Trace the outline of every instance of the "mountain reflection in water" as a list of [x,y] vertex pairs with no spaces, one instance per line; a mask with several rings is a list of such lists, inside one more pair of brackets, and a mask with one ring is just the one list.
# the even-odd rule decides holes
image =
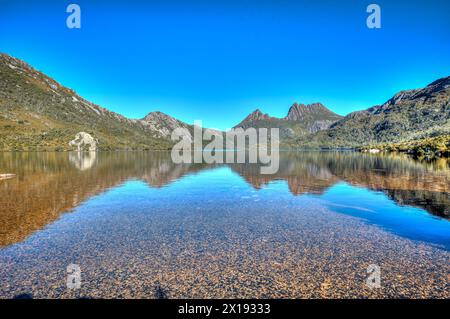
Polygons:
[[[16,178],[0,181],[0,248],[23,241],[30,235],[56,220],[64,213],[72,210],[93,196],[100,194],[129,180],[141,180],[153,188],[161,188],[187,175],[216,168],[220,166],[228,167],[256,189],[260,189],[274,181],[286,181],[291,195],[298,196],[305,194],[322,195],[333,186],[343,182],[353,186],[382,192],[399,205],[406,205],[418,207],[441,219],[450,219],[450,168],[449,161],[442,159],[432,162],[419,162],[405,156],[364,154],[348,152],[281,152],[280,169],[276,175],[261,175],[258,164],[184,164],[178,165],[173,163],[169,152],[119,152],[101,153],[0,153],[0,172],[16,174]],[[345,207],[345,204],[332,201],[329,207]],[[359,206],[364,211],[364,202],[354,202],[352,206]]]

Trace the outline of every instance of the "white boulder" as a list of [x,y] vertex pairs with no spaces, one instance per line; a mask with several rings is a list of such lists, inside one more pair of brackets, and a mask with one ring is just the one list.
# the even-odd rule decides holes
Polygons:
[[97,147],[97,140],[95,139],[89,134],[85,132],[80,132],[76,134],[75,139],[69,142],[70,147],[71,146],[76,146],[79,152],[83,150],[92,151],[96,151]]

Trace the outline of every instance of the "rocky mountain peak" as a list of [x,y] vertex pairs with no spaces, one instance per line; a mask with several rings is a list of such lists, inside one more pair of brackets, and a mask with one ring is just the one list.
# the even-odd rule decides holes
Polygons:
[[242,127],[247,127],[252,123],[257,122],[262,120],[266,120],[275,119],[274,117],[269,116],[269,114],[265,113],[264,113],[258,108],[252,112],[243,120],[237,125],[236,124],[235,128]]
[[308,105],[295,103],[290,107],[287,116],[283,119],[291,121],[297,121],[301,120],[307,116],[322,115],[327,115],[339,116],[334,113],[327,108],[321,103],[313,103]]
[[[162,112],[158,111],[153,111],[155,112],[151,112],[142,119],[140,121],[144,126],[157,133],[160,137],[165,138],[170,138],[172,131],[178,128],[184,128],[189,131],[189,126],[188,124],[166,114]],[[191,134],[187,133],[185,137],[182,137],[190,141],[192,140]]]
[[249,114],[244,120],[245,121],[254,121],[270,119],[271,118],[267,113],[263,113],[260,109],[256,109],[256,110]]
[[142,120],[143,121],[149,122],[162,120],[177,121],[176,119],[162,112],[158,111],[153,111],[155,112],[151,112],[145,116]]

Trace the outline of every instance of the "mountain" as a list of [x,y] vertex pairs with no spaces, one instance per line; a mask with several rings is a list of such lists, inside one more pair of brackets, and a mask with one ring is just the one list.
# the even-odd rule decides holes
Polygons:
[[366,110],[352,113],[335,123],[327,130],[318,132],[306,138],[301,136],[294,144],[299,145],[330,147],[351,147],[367,145],[375,145],[385,143],[397,143],[425,139],[450,134],[450,76],[438,80],[421,89],[402,91],[396,94],[384,104],[372,107]]
[[328,109],[320,103],[315,103],[308,105],[294,103],[290,108],[287,115],[284,119],[291,121],[300,121],[306,118],[323,117],[340,118],[342,117],[334,113]]
[[[84,132],[83,136],[91,136],[100,150],[129,149],[169,149],[174,144],[170,139],[172,131],[176,128],[185,128],[187,132],[184,138],[192,142],[193,126],[160,112],[153,112],[141,119],[130,119],[90,102],[24,62],[8,55],[0,53],[0,150],[65,150],[74,149],[69,144],[79,132]],[[273,117],[256,109],[234,128],[279,127],[282,147],[298,148],[339,147],[370,147],[375,146],[381,149],[395,149],[410,150],[414,148],[419,154],[430,149],[443,154],[448,154],[450,149],[450,77],[444,77],[421,89],[401,91],[383,104],[375,106],[363,111],[354,112],[344,117],[334,113],[318,102],[308,105],[294,103],[284,118]]]
[[186,123],[182,121],[176,119],[164,113],[157,111],[150,113],[142,119],[140,121],[144,126],[153,132],[157,132],[159,138],[170,139],[173,130],[177,128],[185,128],[189,133],[183,136],[183,138],[192,141],[193,131],[193,126]]
[[258,109],[250,114],[234,128],[241,128],[245,129],[250,127],[259,128],[280,128],[280,136],[285,139],[288,139],[312,133],[329,128],[334,123],[343,117],[332,112],[320,103],[315,103],[308,105],[294,103],[290,108],[287,115],[283,118],[272,117],[263,113]]
[[93,136],[98,142],[98,147],[105,150],[114,149],[169,149],[172,144],[169,132],[176,126],[187,127],[185,123],[181,122],[159,112],[151,113],[142,120],[130,119],[87,101],[72,90],[63,86],[51,78],[33,68],[25,62],[5,54],[0,54],[0,150],[65,150],[71,148],[68,144],[78,132],[86,132]]
[[257,109],[251,113],[242,121],[237,125],[234,127],[243,127],[247,124],[245,123],[251,123],[251,122],[267,120],[276,119],[276,118],[271,117],[267,114],[262,113],[259,109]]

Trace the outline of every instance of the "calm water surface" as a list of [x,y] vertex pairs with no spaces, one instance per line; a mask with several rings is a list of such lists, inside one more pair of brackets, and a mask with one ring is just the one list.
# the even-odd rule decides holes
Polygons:
[[[261,175],[257,164],[209,165],[205,164],[175,165],[167,152],[119,152],[115,153],[0,153],[0,173],[15,173],[15,178],[0,181],[0,298],[23,296],[38,298],[170,298],[255,297],[278,298],[401,297],[450,297],[450,163],[446,160],[419,162],[406,157],[362,154],[346,152],[286,152],[281,154],[279,173],[272,175]],[[67,267],[70,263],[79,265],[82,271],[82,284],[79,290],[66,289]],[[372,289],[366,286],[367,267],[374,263],[381,268],[382,288]]]

